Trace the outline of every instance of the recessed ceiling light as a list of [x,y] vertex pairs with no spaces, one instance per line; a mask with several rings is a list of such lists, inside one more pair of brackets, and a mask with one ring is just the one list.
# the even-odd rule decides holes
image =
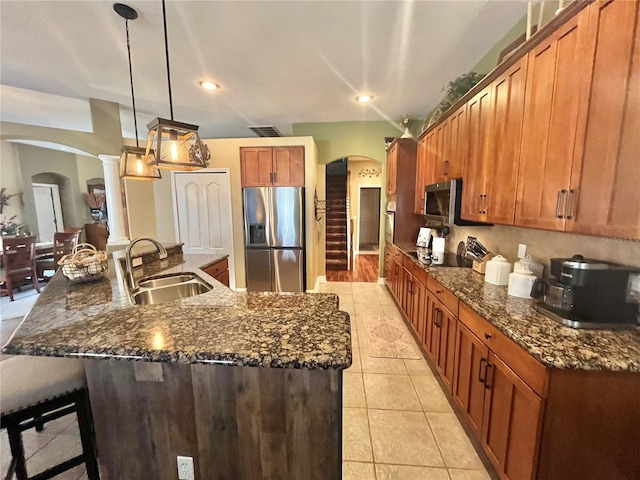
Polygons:
[[356,97],[356,101],[360,103],[367,103],[371,101],[374,98],[373,95],[368,94],[364,94]]
[[202,81],[204,82],[200,82],[200,84],[204,89],[209,90],[215,90],[219,88],[220,87],[216,84],[212,82],[206,81]]

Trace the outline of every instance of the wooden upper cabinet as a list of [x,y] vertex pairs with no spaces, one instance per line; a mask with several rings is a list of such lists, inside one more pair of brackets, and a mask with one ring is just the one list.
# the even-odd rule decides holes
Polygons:
[[240,148],[241,162],[241,175],[243,187],[265,186],[271,186],[272,182],[272,175],[273,153],[271,147],[255,148],[248,148],[244,147]]
[[274,167],[273,186],[304,186],[304,146],[293,146],[291,147],[273,147],[273,163]]
[[525,87],[527,64],[527,56],[518,61],[492,83],[492,105],[491,109],[492,119],[486,167],[482,206],[482,220],[490,223],[513,224],[516,196],[516,187],[524,109]]
[[538,453],[537,448],[542,418],[543,400],[521,380],[499,357],[490,351],[488,355],[484,400],[484,411],[482,427],[482,445],[496,467],[501,478],[517,480],[535,479]]
[[241,167],[241,179],[243,187],[266,186],[294,186],[303,187],[305,178],[304,171],[304,146],[289,146],[287,147],[240,147]]
[[563,210],[568,191],[578,127],[578,112],[581,99],[581,88],[589,58],[585,57],[584,49],[587,26],[587,8],[570,19],[528,53],[527,83],[525,95],[525,109],[520,156],[515,217],[515,225],[560,230],[564,228],[564,217]]
[[399,149],[398,143],[394,143],[389,149],[387,153],[387,195],[395,194],[397,189],[396,187],[397,181],[397,165],[398,161]]
[[467,110],[468,122],[467,126],[468,146],[467,160],[464,170],[463,192],[461,210],[462,219],[481,221],[483,217],[483,209],[485,190],[485,174],[488,155],[488,146],[492,111],[491,96],[492,90],[489,85],[472,98],[467,104]]
[[444,151],[443,162],[444,178],[447,180],[455,179],[463,177],[463,172],[468,149],[467,134],[467,126],[466,103],[448,118],[449,130],[447,147]]
[[592,72],[580,72],[589,82],[585,101],[581,102],[580,120],[586,124],[585,132],[576,149],[576,158],[571,175],[571,182],[567,201],[565,230],[574,232],[614,237],[640,238],[640,20],[639,16],[640,2],[617,1],[597,1],[589,7],[589,31],[588,58],[593,59]]
[[424,215],[425,188],[426,184],[427,164],[427,140],[430,136],[421,136],[418,142],[417,149],[416,176],[416,180],[414,209],[414,213],[420,215]]

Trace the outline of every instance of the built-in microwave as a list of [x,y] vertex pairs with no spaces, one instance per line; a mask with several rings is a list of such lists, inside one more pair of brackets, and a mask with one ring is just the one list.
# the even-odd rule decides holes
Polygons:
[[449,180],[450,181],[433,184],[425,187],[425,199],[424,212],[427,222],[430,222],[453,225],[487,225],[463,220],[460,217],[462,194],[462,179]]

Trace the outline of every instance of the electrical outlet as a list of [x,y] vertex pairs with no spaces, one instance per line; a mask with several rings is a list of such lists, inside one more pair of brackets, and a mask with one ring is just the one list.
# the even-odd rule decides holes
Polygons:
[[177,456],[178,480],[195,480],[194,471],[193,457]]
[[519,244],[518,251],[518,258],[525,258],[526,254],[526,244]]

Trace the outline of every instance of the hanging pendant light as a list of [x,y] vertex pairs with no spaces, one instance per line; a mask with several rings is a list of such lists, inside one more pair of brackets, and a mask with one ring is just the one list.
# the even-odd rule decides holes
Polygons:
[[189,171],[207,167],[207,163],[210,157],[209,149],[200,139],[198,132],[199,126],[175,121],[173,115],[173,111],[167,30],[165,0],[162,0],[162,5],[168,90],[169,94],[170,119],[157,118],[148,124],[149,133],[146,147],[147,165],[165,169]]
[[126,37],[128,56],[129,72],[131,89],[134,123],[134,128],[136,139],[136,146],[123,146],[121,150],[120,167],[120,178],[139,180],[156,180],[161,178],[160,171],[156,168],[147,165],[146,156],[146,149],[139,146],[137,135],[137,122],[135,100],[133,81],[130,42],[128,24],[128,20],[135,20],[138,16],[137,12],[129,6],[121,3],[116,3],[112,6],[118,14],[125,19]]

